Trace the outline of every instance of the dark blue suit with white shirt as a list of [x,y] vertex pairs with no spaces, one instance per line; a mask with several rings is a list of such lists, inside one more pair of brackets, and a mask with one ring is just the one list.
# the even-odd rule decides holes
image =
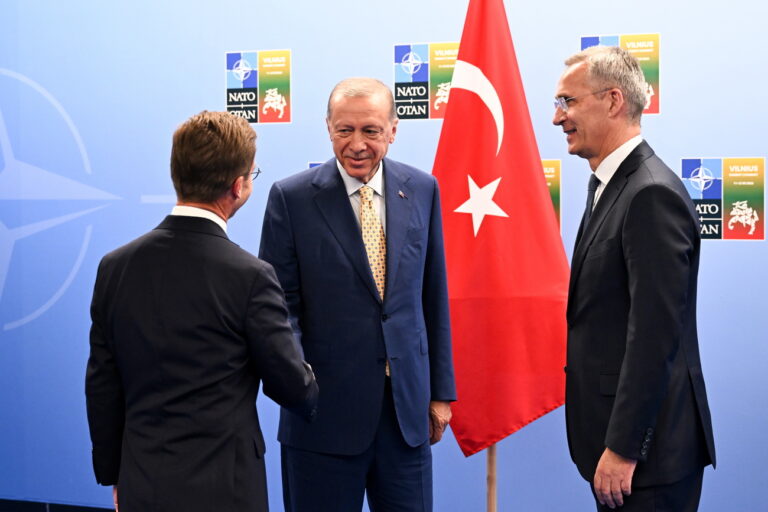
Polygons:
[[[260,257],[272,264],[285,291],[293,327],[321,388],[316,420],[310,425],[282,411],[278,438],[285,448],[304,452],[354,458],[371,451],[374,460],[380,453],[398,451],[381,440],[382,422],[391,414],[387,429],[399,435],[404,447],[429,447],[428,414],[430,400],[455,400],[446,279],[438,187],[434,177],[407,165],[384,158],[383,167],[386,220],[387,273],[384,300],[380,299],[370,270],[360,228],[335,159],[275,183],[270,192],[262,233]],[[312,472],[312,485],[301,485],[307,499],[328,498],[332,477]],[[317,510],[340,510],[331,503],[319,503]],[[385,377],[385,362],[389,361],[391,377]],[[290,479],[286,480],[284,459],[284,485],[291,486]]]

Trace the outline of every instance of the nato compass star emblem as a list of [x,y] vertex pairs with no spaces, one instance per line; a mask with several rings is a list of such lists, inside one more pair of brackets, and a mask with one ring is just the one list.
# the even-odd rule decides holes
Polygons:
[[711,187],[714,180],[715,179],[713,173],[705,167],[699,167],[692,171],[689,180],[694,189],[701,191],[706,190]]
[[254,68],[251,65],[246,59],[238,59],[233,66],[232,71],[235,76],[238,80],[242,82],[249,78]]
[[[13,206],[30,201],[93,200],[115,200],[119,197],[59,175],[49,170],[43,169],[24,161],[16,155],[1,107],[0,109],[0,202],[11,201]],[[37,235],[45,231],[96,211],[107,206],[103,205],[14,227],[8,227],[0,217],[0,303],[7,298],[5,286],[17,244],[20,240]],[[2,330],[10,330],[21,326],[39,317],[59,300],[73,281],[81,266],[91,239],[92,226],[88,225],[84,231],[78,255],[67,275],[56,290],[41,304],[34,306],[35,310],[26,312],[21,317],[2,324]],[[90,162],[78,131],[71,119],[59,102],[44,88],[25,76],[6,69],[0,69],[0,77],[6,77],[20,82],[42,96],[61,117],[76,145],[85,173],[91,174]],[[51,258],[56,258],[56,250],[51,250]]]
[[420,69],[423,63],[421,57],[415,52],[411,51],[404,55],[401,60],[400,65],[403,70],[410,75],[416,74]]

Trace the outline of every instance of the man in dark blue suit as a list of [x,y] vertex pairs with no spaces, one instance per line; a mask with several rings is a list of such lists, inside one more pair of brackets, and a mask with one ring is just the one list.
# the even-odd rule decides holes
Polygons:
[[282,410],[280,424],[285,508],[291,512],[360,511],[366,490],[371,511],[428,511],[432,509],[431,444],[439,441],[451,415],[449,402],[455,399],[443,244],[438,187],[435,178],[410,166],[384,158],[396,134],[397,122],[391,90],[378,80],[360,78],[341,81],[332,92],[328,101],[327,126],[336,158],[274,184],[269,196],[262,234],[260,256],[273,265],[286,294],[292,325],[322,389],[316,421],[311,425]]
[[700,245],[699,226],[694,206],[680,179],[669,169],[640,136],[640,118],[646,102],[646,83],[638,61],[626,51],[615,47],[592,47],[571,57],[558,84],[553,122],[567,134],[568,151],[587,160],[592,170],[587,203],[574,250],[567,310],[568,332],[566,388],[567,433],[571,455],[584,479],[592,482],[598,511],[619,507],[628,512],[694,512],[698,507],[704,467],[716,462],[710,414],[701,367],[696,324],[696,300]]
[[252,190],[256,134],[245,120],[225,112],[203,112],[184,122],[174,134],[170,168],[179,203],[157,228],[105,256],[100,263],[91,308],[90,354],[86,377],[86,401],[95,476],[100,485],[114,485],[115,508],[125,512],[252,512],[268,510],[263,438],[255,405],[258,388],[304,422],[314,417],[318,389],[310,368],[302,362],[294,339],[283,294],[272,267],[239,247],[227,238],[227,222],[249,198]]

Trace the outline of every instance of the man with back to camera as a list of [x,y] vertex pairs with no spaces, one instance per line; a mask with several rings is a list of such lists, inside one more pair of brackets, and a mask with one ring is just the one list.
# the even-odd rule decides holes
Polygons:
[[171,173],[178,200],[171,214],[154,230],[105,256],[99,266],[91,309],[90,355],[86,378],[86,397],[96,479],[102,485],[114,485],[114,502],[121,512],[174,511],[267,511],[264,446],[255,405],[259,384],[263,380],[264,393],[304,422],[313,417],[318,391],[312,371],[302,360],[289,323],[284,296],[271,266],[233,244],[226,235],[227,222],[248,199],[252,190],[256,134],[245,120],[225,112],[202,112],[183,123],[173,135]]
[[395,137],[397,122],[391,90],[379,80],[356,78],[342,81],[330,93],[326,123],[336,158],[274,184],[268,199],[259,255],[274,266],[286,294],[292,324],[322,388],[316,421],[310,425],[283,411],[279,431],[282,453],[284,503],[287,512],[360,512],[366,491],[371,512],[432,511],[432,468],[430,442],[438,442],[450,418],[450,401],[455,400],[444,254],[437,182],[431,175],[384,157]]
[[620,507],[626,511],[682,512],[698,510],[704,466],[716,463],[712,427],[700,361],[696,324],[696,296],[700,246],[699,226],[694,207],[680,179],[658,158],[640,134],[640,118],[647,99],[645,80],[637,60],[626,51],[615,47],[592,47],[569,58],[557,86],[553,123],[567,134],[568,152],[587,159],[592,170],[586,208],[577,237],[573,256],[567,312],[568,336],[566,379],[566,417],[570,454],[583,478],[592,483],[599,511]]

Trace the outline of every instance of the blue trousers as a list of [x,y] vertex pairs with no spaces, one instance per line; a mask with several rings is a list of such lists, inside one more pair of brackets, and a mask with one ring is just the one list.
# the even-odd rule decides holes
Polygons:
[[360,512],[366,492],[371,512],[432,512],[432,458],[429,440],[417,447],[411,447],[404,441],[397,421],[390,383],[387,378],[381,416],[376,435],[371,445],[361,454],[352,456],[325,454],[302,450],[283,445],[281,449],[284,505],[286,512]]

